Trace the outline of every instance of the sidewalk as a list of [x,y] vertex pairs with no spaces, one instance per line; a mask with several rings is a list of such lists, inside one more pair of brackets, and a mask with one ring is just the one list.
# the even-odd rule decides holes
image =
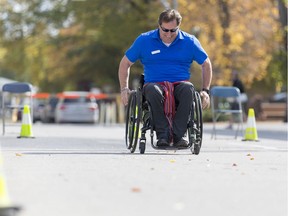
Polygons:
[[[258,134],[259,139],[264,138],[271,139],[275,139],[285,141],[287,141],[287,138],[288,124],[284,122],[280,121],[258,121],[260,122],[256,122],[256,127]],[[227,129],[228,123],[229,122],[217,122],[216,127],[217,131],[216,131],[219,135],[221,134],[227,136],[233,136],[236,131],[237,127],[237,123],[233,125],[233,129]],[[211,133],[213,129],[213,123],[209,122],[204,122],[203,125],[204,129],[204,133]],[[244,133],[247,126],[247,122],[243,122],[243,133]],[[239,137],[243,138],[241,132],[238,136],[239,139]]]

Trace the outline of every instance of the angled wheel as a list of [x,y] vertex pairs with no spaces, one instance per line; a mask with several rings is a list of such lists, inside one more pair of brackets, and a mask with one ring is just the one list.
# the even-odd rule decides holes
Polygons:
[[140,154],[144,154],[145,153],[146,145],[146,140],[140,140],[139,146]]
[[139,136],[139,132],[141,116],[141,109],[139,93],[136,91],[132,91],[129,97],[127,109],[126,118],[126,129],[125,133],[126,147],[131,151],[129,152],[134,153],[137,146],[137,144]]
[[194,112],[193,123],[189,129],[188,128],[189,134],[189,141],[193,144],[191,148],[192,154],[194,154],[198,155],[200,152],[200,151],[202,144],[203,129],[202,112],[202,107],[201,98],[199,93],[195,91],[194,98]]

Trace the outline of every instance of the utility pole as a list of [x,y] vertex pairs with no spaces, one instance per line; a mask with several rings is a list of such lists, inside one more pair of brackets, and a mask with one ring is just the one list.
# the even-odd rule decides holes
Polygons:
[[173,0],[173,8],[177,10],[178,6],[178,1],[177,0]]
[[170,8],[170,3],[166,0],[161,0],[161,2],[164,8],[166,9]]
[[[171,5],[169,1],[167,0],[161,0],[161,2],[165,9],[171,8]],[[178,5],[178,1],[176,0],[172,0],[172,8],[177,10]]]

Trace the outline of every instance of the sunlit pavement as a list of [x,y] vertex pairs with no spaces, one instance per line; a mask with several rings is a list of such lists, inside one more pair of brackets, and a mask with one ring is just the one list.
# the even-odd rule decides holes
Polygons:
[[242,141],[242,134],[235,140],[233,131],[225,129],[226,123],[220,124],[216,140],[211,139],[212,123],[204,123],[204,137],[203,146],[199,155],[192,155],[190,150],[176,151],[157,151],[151,148],[147,140],[147,150],[143,156],[137,152],[131,155],[125,146],[124,137],[124,125],[114,125],[108,126],[72,124],[54,125],[37,123],[33,125],[34,139],[17,139],[17,129],[1,137],[2,152],[7,183],[12,202],[21,205],[24,209],[18,214],[25,216],[37,216],[122,215],[228,215],[238,216],[251,215],[272,215],[287,216],[287,125],[282,122],[257,122],[257,129],[259,141]]

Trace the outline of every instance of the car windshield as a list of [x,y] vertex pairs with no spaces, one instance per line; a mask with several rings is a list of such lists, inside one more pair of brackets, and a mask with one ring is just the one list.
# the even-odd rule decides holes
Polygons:
[[65,98],[63,102],[66,103],[87,103],[91,102],[91,99],[86,97],[80,97],[76,98]]

